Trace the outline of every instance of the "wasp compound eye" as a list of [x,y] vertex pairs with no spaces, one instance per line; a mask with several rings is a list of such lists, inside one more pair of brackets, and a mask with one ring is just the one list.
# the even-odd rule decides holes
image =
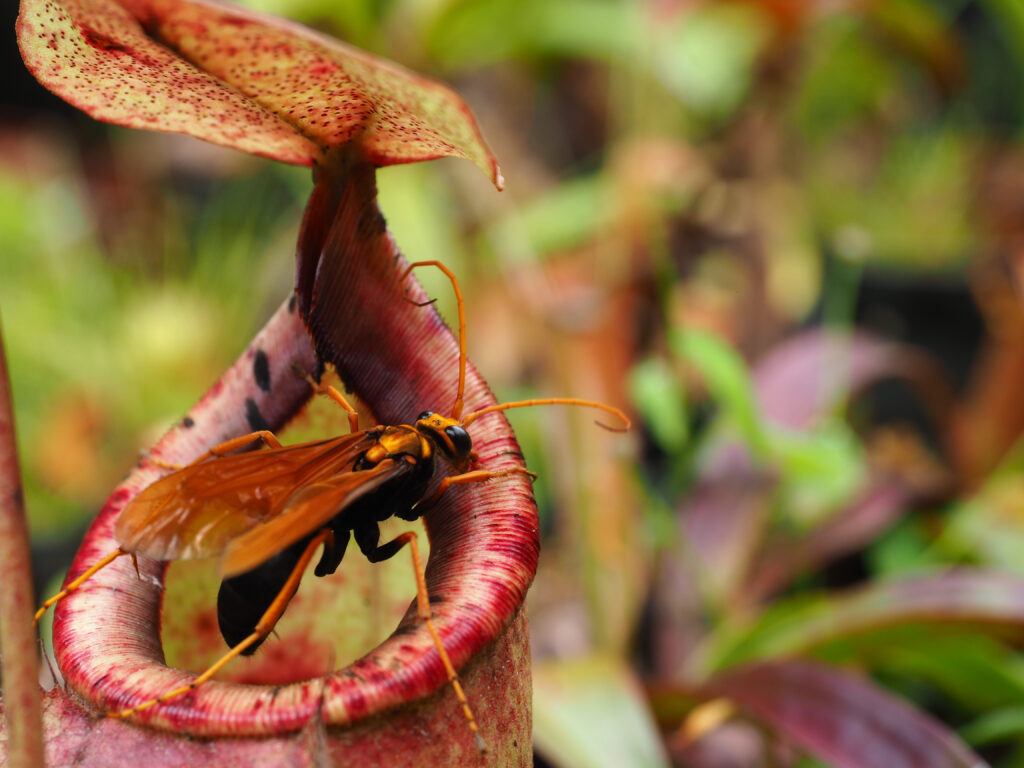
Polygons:
[[462,426],[452,425],[444,429],[446,435],[450,440],[456,455],[463,456],[469,454],[472,450],[472,441],[467,431]]

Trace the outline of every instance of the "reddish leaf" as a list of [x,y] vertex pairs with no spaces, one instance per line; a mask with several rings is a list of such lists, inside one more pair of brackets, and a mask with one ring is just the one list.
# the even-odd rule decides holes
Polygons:
[[918,491],[899,479],[875,474],[853,502],[805,535],[780,534],[758,554],[756,567],[747,586],[747,596],[751,599],[759,599],[782,588],[800,573],[810,571],[872,541],[891,524],[902,516],[910,503],[918,496]]
[[839,334],[821,329],[800,334],[779,346],[757,362],[754,373],[754,385],[763,414],[772,422],[792,429],[805,430],[840,405],[845,398],[883,377],[905,377],[919,387],[928,404],[935,406],[935,414],[940,417],[952,401],[942,377],[928,359],[913,348],[880,340],[865,333]]
[[751,561],[759,549],[770,517],[775,485],[773,473],[753,465],[745,448],[737,443],[719,446],[684,503],[682,524],[691,559],[700,566],[701,587],[703,594],[718,603],[728,601],[743,585]]
[[[792,429],[807,429],[843,403],[843,399],[883,378],[897,377],[909,380],[940,422],[950,414],[952,398],[944,379],[930,359],[911,347],[885,341],[860,332],[847,335],[818,330],[800,334],[766,355],[755,367],[755,387],[762,410],[768,419]],[[805,536],[781,535],[760,555],[753,593],[761,595],[781,587],[803,569],[813,568],[867,544],[901,515],[913,499],[937,492],[947,479],[937,473],[921,472],[927,461],[920,455],[915,463],[912,445],[904,445],[891,463],[884,460],[875,465],[859,495],[846,507]]]
[[[808,331],[779,346],[756,364],[753,375],[758,404],[766,419],[790,429],[808,430],[842,402],[843,398],[885,376],[909,376],[923,384],[933,367],[919,354],[909,348],[884,342],[862,333],[845,336],[824,331]],[[698,481],[683,505],[686,540],[708,576],[705,591],[720,601],[747,587],[743,583],[761,546],[766,527],[766,505],[770,503],[775,481],[774,472],[754,465],[743,445],[720,445],[701,468]],[[869,476],[868,482],[854,502],[808,536],[797,536],[777,541],[761,561],[757,594],[777,588],[802,568],[822,563],[865,543],[896,518],[918,490],[886,468]],[[926,391],[937,392],[942,383],[935,381]]]
[[325,151],[355,142],[363,158],[379,166],[453,156],[465,157],[478,164],[500,189],[501,174],[464,101],[447,87],[293,23],[210,0],[23,0],[16,28],[26,66],[48,89],[97,119],[131,127],[182,133],[290,163],[310,165],[321,160]]
[[[722,604],[754,603],[782,587],[803,570],[819,566],[872,540],[906,510],[909,501],[935,488],[910,477],[903,466],[872,465],[855,499],[809,531],[783,531],[769,527],[769,512],[777,481],[773,470],[754,464],[745,446],[735,443],[720,443],[705,458],[693,487],[680,506],[682,561],[691,565],[679,569],[670,560],[662,566],[657,598],[660,620],[655,638],[658,648],[659,669],[669,674],[686,664],[695,641],[694,627],[702,625],[706,601]],[[935,374],[934,366],[914,350],[858,333],[846,336],[818,330],[803,333],[774,349],[754,366],[753,377],[759,407],[766,419],[790,429],[807,430],[840,405],[848,394],[887,376],[909,377],[934,407],[945,395],[941,378]]]
[[718,668],[757,658],[810,653],[836,641],[895,626],[926,623],[1008,626],[1017,629],[1024,626],[1024,578],[1004,573],[965,569],[859,588],[842,595],[801,608],[780,609],[778,614],[765,616],[755,628],[730,647],[720,646],[712,663]]
[[890,768],[980,768],[986,764],[944,726],[866,680],[825,666],[803,662],[785,662],[757,665],[735,671],[709,685],[711,693],[729,698],[743,710],[767,724],[798,746],[838,768],[864,768],[869,765]]

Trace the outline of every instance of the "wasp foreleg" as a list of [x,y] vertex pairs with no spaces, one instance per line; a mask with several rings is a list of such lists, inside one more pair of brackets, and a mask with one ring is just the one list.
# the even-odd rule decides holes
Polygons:
[[443,478],[438,487],[431,495],[417,504],[417,508],[424,508],[437,501],[446,490],[454,485],[484,482],[497,478],[513,475],[525,475],[535,480],[538,475],[522,467],[517,466],[498,470],[474,470],[457,475],[447,476]]

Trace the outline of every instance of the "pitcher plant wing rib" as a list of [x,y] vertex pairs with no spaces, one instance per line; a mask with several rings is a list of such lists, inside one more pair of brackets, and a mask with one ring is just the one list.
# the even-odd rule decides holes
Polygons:
[[334,439],[216,458],[188,466],[164,477],[146,488],[122,511],[116,523],[115,534],[122,549],[161,560],[170,560],[214,556],[222,553],[230,541],[282,513],[289,500],[298,489],[351,467],[357,456],[373,441],[365,432]]

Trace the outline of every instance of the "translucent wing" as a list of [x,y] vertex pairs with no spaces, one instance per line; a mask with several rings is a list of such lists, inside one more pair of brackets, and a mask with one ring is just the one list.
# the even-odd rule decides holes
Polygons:
[[221,576],[227,578],[248,571],[264,562],[277,552],[320,529],[347,506],[377,489],[390,480],[406,472],[414,465],[410,462],[386,459],[370,469],[344,473],[305,487],[296,493],[288,502],[281,514],[235,538],[228,545],[221,562]]
[[167,560],[214,556],[222,553],[230,541],[280,514],[297,492],[350,469],[360,454],[376,442],[376,438],[362,432],[333,439],[221,457],[185,467],[157,481],[145,489],[121,512],[115,527],[115,537],[125,550],[161,560]]

